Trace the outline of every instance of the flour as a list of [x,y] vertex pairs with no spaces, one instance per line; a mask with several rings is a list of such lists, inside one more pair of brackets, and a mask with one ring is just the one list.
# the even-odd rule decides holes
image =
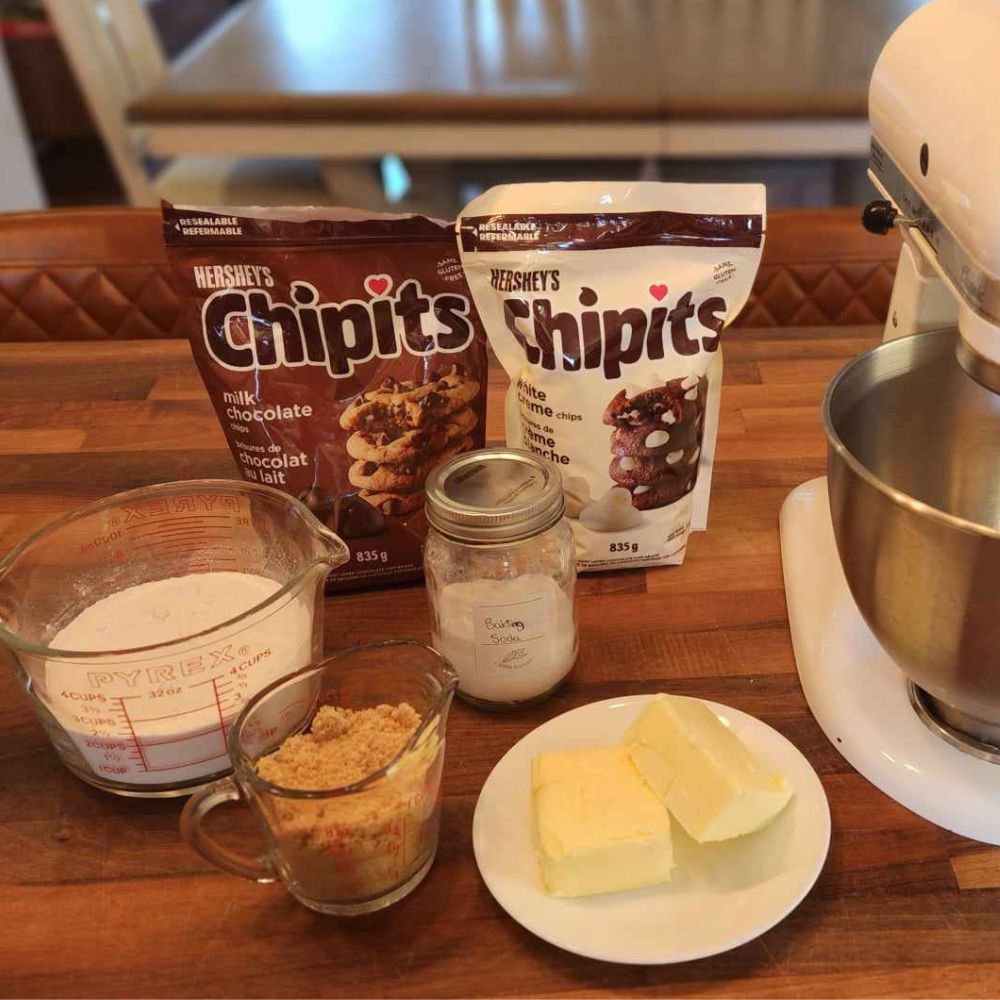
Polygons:
[[48,645],[59,650],[90,651],[129,649],[172,641],[196,634],[237,616],[274,594],[281,586],[280,582],[264,577],[234,572],[193,573],[192,574],[144,583],[104,597],[85,609],[53,637]]
[[228,768],[226,739],[230,725],[248,698],[268,683],[308,664],[312,658],[312,595],[284,599],[226,627],[219,626],[273,596],[283,584],[263,576],[233,572],[211,572],[152,581],[124,589],[94,602],[53,636],[49,644],[52,651],[97,652],[171,643],[148,652],[109,654],[88,660],[63,660],[53,655],[45,663],[43,698],[90,765],[101,775],[124,783],[155,784],[190,781]]

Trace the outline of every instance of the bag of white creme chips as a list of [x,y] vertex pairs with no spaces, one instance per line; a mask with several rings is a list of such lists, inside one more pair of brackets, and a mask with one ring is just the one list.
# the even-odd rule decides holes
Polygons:
[[745,304],[756,274],[764,241],[765,195],[763,186],[585,182],[508,185],[490,189],[465,207],[457,223],[462,264],[492,347],[512,381],[506,405],[507,443],[545,456],[561,468],[580,570],[597,570],[683,562],[688,532],[705,528],[718,417],[721,374],[720,334]]

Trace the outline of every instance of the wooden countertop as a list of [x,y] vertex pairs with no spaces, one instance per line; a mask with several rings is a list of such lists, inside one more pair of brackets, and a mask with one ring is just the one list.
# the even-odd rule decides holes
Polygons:
[[[450,725],[440,856],[426,881],[410,898],[379,915],[346,921],[323,917],[296,904],[280,886],[259,886],[213,870],[183,844],[176,833],[180,801],[124,800],[88,788],[60,766],[9,667],[0,673],[0,993],[9,996],[553,996],[703,994],[737,996],[995,996],[1000,990],[1000,852],[946,833],[894,803],[861,778],[829,744],[807,710],[795,674],[782,585],[777,524],[778,508],[791,487],[824,471],[824,443],[817,412],[824,384],[847,358],[877,341],[873,327],[818,330],[730,330],[709,532],[693,536],[685,566],[582,577],[580,586],[581,656],[572,681],[549,702],[520,714],[493,717],[457,704]],[[522,734],[559,712],[594,699],[664,689],[725,702],[763,718],[800,746],[823,779],[833,815],[832,851],[817,885],[797,911],[764,936],[717,958],[671,967],[623,967],[577,958],[533,937],[504,914],[478,879],[469,832],[477,793],[493,765]],[[57,515],[113,491],[176,478],[235,475],[235,469],[184,342],[4,345],[0,371],[0,551]],[[423,589],[415,586],[338,596],[326,602],[328,649],[392,635],[428,639]],[[492,439],[500,438],[502,376],[496,372],[489,424]]]
[[362,15],[357,0],[247,0],[177,61],[161,85],[132,103],[127,114],[136,123],[257,121],[262,122],[489,121],[707,118],[866,117],[868,80],[876,57],[892,31],[922,0],[532,0],[365,0]]

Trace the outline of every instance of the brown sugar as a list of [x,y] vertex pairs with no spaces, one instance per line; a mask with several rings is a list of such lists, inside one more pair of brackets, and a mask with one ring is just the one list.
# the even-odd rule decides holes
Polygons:
[[[436,728],[431,726],[388,772],[362,788],[348,793],[304,799],[278,795],[271,800],[272,824],[289,874],[305,895],[315,900],[339,901],[377,897],[414,875],[431,857],[436,843],[443,745]],[[309,732],[288,737],[276,751],[258,761],[258,774],[274,784],[301,790],[332,790],[360,781],[393,760],[410,743],[421,718],[409,703],[358,710],[325,706],[316,713]]]
[[296,789],[331,789],[358,782],[387,764],[406,746],[419,725],[420,715],[406,702],[392,706],[383,704],[373,708],[354,710],[330,706],[322,706],[315,715],[309,732],[290,736],[276,751],[258,761],[257,772],[273,784]]

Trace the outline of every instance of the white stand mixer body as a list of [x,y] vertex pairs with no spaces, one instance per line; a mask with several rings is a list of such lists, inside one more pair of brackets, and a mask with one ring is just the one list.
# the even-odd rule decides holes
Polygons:
[[915,226],[904,231],[904,244],[886,328],[886,339],[957,323],[963,341],[986,362],[1000,367],[1000,178],[995,167],[1000,160],[1000,84],[996,55],[1000,50],[1000,5],[994,0],[933,0],[906,19],[886,44],[876,64],[870,85],[869,110],[873,134],[870,176],[876,185]]
[[882,340],[888,341],[916,333],[956,325],[958,309],[954,292],[929,263],[922,251],[914,248],[912,240],[904,235]]
[[[839,430],[850,426],[848,405],[834,422],[830,394],[826,404],[830,483],[819,479],[797,488],[784,503],[780,526],[785,586],[796,664],[807,702],[832,743],[874,785],[935,824],[990,844],[1000,844],[1000,807],[996,796],[1000,750],[994,727],[1000,700],[997,690],[969,692],[969,681],[991,683],[998,588],[986,569],[997,557],[995,456],[1000,455],[1000,397],[986,392],[964,374],[1000,395],[1000,126],[1000,0],[933,0],[910,15],[887,43],[872,74],[869,108],[873,134],[869,176],[896,209],[903,239],[884,340],[927,333],[911,343],[886,345],[858,360],[871,370],[869,391],[899,382],[939,340],[933,371],[951,374],[905,400],[896,394],[881,411],[869,410],[866,429],[882,446],[864,451],[870,463],[854,459]],[[943,503],[912,501],[906,470],[944,475]],[[948,530],[951,500],[960,495],[977,516]],[[909,699],[920,689],[948,725],[926,712],[919,717]],[[944,416],[935,411],[934,385],[949,402]],[[895,488],[883,491],[879,474],[884,467]],[[893,418],[902,412],[923,418],[911,424]],[[915,639],[906,650],[895,639],[899,634]],[[977,396],[979,409],[960,402]]]

